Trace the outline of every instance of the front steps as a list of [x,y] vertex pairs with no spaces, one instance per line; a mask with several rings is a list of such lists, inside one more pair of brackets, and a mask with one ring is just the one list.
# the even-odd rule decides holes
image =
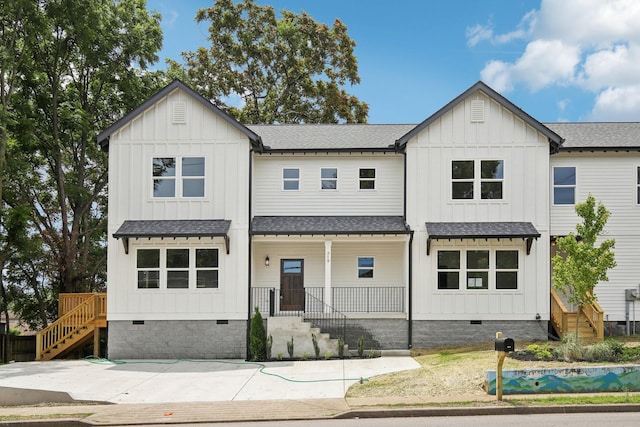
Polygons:
[[[304,321],[302,317],[269,317],[267,320],[267,336],[271,335],[273,339],[271,354],[271,358],[289,358],[289,354],[287,348],[287,342],[293,338],[294,348],[293,358],[315,358],[315,352],[312,340],[312,334],[316,336],[320,353],[320,358],[333,357],[338,357],[338,340],[330,338],[329,334],[321,333],[320,329],[312,327],[310,323]],[[346,345],[344,355],[348,355],[348,349]]]

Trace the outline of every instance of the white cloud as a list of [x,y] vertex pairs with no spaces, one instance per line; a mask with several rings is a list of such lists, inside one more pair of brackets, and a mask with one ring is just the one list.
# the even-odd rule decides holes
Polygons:
[[524,53],[512,62],[489,60],[481,72],[481,78],[498,90],[507,91],[518,85],[523,85],[534,91],[553,86],[572,86],[591,91],[597,95],[592,112],[593,118],[624,120],[640,120],[640,24],[640,2],[636,0],[584,0],[578,1],[556,0],[542,0],[539,9],[527,13],[512,31],[496,35],[491,23],[484,27],[484,32],[467,32],[468,45],[472,47],[485,40],[495,44],[507,43],[516,39],[525,39],[527,43]]
[[609,88],[601,92],[597,97],[589,119],[595,121],[640,121],[640,83],[632,86]]
[[473,47],[483,40],[490,40],[493,35],[493,31],[490,25],[482,25],[478,24],[472,27],[467,27],[466,31],[467,43],[468,46]]

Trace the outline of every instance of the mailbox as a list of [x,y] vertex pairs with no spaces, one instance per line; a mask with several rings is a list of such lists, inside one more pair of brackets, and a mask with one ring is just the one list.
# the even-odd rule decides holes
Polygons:
[[495,342],[495,351],[504,352],[513,352],[515,349],[515,343],[513,339],[509,338],[506,338],[502,339],[496,339]]

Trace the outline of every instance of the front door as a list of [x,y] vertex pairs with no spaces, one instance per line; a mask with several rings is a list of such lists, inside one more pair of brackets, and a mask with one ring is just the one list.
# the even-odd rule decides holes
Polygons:
[[281,284],[280,307],[280,311],[304,311],[304,294],[303,271],[303,259],[283,259],[281,262]]

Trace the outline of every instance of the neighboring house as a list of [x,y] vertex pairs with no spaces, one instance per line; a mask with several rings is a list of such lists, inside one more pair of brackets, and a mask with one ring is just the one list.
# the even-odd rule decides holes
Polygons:
[[[179,81],[175,81],[98,136],[97,140],[109,154],[108,297],[109,356],[114,358],[193,357],[245,357],[248,320],[256,306],[269,322],[284,314],[346,316],[346,341],[353,346],[360,335],[367,338],[368,346],[382,349],[422,347],[491,340],[497,330],[518,339],[546,339],[550,314],[550,236],[568,232],[576,219],[570,213],[560,227],[550,223],[558,207],[552,204],[552,165],[571,163],[571,153],[562,151],[563,126],[541,124],[483,83],[477,83],[419,125],[242,125]],[[590,191],[579,188],[578,197]]]

